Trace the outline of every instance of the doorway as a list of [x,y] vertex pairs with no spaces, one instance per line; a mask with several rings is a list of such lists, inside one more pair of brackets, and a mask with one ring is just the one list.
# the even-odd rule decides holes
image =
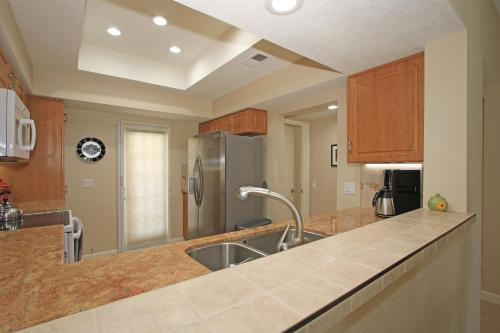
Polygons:
[[168,190],[169,186],[168,167],[168,145],[169,139],[168,128],[148,124],[120,123],[119,128],[119,196],[119,251],[123,252],[128,250],[147,247],[167,243],[169,232]]
[[285,141],[284,159],[285,165],[284,170],[285,194],[294,204],[304,217],[309,216],[309,190],[307,185],[309,182],[309,125],[306,123],[285,119],[284,132]]

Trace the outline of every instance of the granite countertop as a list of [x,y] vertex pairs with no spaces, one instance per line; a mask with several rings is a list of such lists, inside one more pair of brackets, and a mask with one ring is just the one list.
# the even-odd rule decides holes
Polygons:
[[[289,221],[248,230],[234,232],[177,243],[87,260],[78,263],[67,265],[62,265],[63,249],[63,225],[24,229],[0,233],[0,260],[2,267],[0,274],[0,282],[2,286],[0,293],[0,332],[9,332],[96,307],[210,273],[208,269],[187,255],[186,251],[192,248],[224,241],[243,239],[250,236],[283,229]],[[355,208],[342,211],[335,214],[326,214],[304,219],[304,229],[330,235],[357,228],[379,220],[374,214],[372,208]]]

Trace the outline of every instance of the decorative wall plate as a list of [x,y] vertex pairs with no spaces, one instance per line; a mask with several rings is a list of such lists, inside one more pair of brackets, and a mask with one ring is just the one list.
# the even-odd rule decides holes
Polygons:
[[105,153],[105,146],[102,141],[96,138],[88,137],[79,141],[76,148],[77,155],[84,161],[91,163],[98,161],[104,157]]

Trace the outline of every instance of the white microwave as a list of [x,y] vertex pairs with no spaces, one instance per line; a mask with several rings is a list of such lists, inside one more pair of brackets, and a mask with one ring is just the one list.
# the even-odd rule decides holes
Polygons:
[[30,113],[15,91],[6,89],[0,89],[0,161],[9,161],[28,160],[30,157],[30,152],[34,149],[36,141],[36,128],[34,120],[30,119]]

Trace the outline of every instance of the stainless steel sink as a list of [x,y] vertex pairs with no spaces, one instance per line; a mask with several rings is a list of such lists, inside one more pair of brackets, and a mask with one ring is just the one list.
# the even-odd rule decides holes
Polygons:
[[215,271],[235,266],[256,259],[266,256],[267,254],[240,243],[220,243],[218,244],[210,245],[188,251],[187,254],[199,262],[212,271]]
[[[244,241],[245,244],[251,247],[259,250],[269,254],[278,253],[277,245],[283,231],[278,231],[276,232],[270,233],[250,238]],[[326,237],[328,237],[320,234],[307,231],[304,231],[304,243],[308,243],[316,241]],[[293,239],[295,235],[295,229],[289,229],[286,235],[284,240],[285,242]]]

